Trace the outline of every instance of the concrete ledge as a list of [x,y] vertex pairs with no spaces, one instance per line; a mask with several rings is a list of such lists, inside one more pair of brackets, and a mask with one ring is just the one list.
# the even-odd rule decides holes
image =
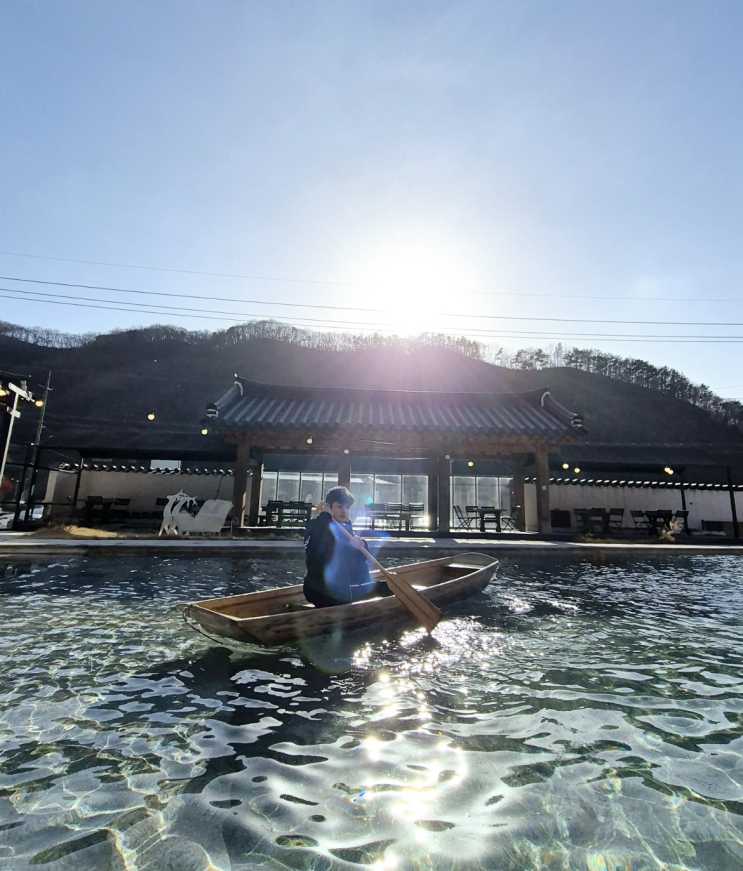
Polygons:
[[[303,552],[303,542],[292,540],[147,539],[44,539],[16,533],[0,534],[0,557],[33,557],[76,554],[90,556],[159,555],[204,557],[211,556],[300,556]],[[366,537],[377,556],[434,557],[468,551],[507,555],[577,555],[598,553],[624,555],[709,555],[728,554],[743,555],[743,544],[712,543],[708,544],[686,543],[573,542],[549,540],[517,539],[506,541],[502,539],[417,538],[413,540]]]

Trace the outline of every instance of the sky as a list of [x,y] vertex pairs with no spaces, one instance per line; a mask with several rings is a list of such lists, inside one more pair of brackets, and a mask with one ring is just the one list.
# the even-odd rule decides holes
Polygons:
[[515,349],[564,343],[671,365],[729,398],[743,396],[743,111],[743,3],[675,0],[511,0],[388,0],[210,0],[97,0],[4,0],[0,13],[0,320],[76,333],[161,323],[214,331],[252,318],[273,317],[307,327],[411,333],[428,330],[456,333]]

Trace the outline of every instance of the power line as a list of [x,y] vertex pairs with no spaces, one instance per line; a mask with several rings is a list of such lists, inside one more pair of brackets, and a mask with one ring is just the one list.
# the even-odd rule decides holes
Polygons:
[[[472,336],[499,339],[508,338],[541,340],[550,339],[561,341],[571,340],[590,341],[601,340],[615,342],[625,342],[678,343],[735,344],[743,342],[743,336],[666,336],[587,333],[554,333],[531,331],[502,330],[498,331],[464,328],[455,329],[437,328],[435,332],[445,335],[459,337]],[[80,307],[110,311],[122,311],[144,314],[163,315],[180,318],[216,320],[235,324],[246,323],[240,318],[216,316],[205,314],[185,314],[177,312],[165,312],[142,307],[134,308],[107,304],[107,305],[61,301],[57,299],[44,299],[46,303],[72,307]],[[361,329],[370,332],[399,335],[399,329],[391,328],[381,328],[362,322],[355,323],[331,321],[307,324],[302,319],[268,318],[273,322],[286,326],[305,326],[316,329],[322,328],[341,332]],[[0,293],[0,297],[25,302],[40,300]],[[5,288],[0,288],[17,294],[23,292]],[[351,323],[347,326],[340,326],[341,323]]]
[[[607,319],[519,316],[515,315],[492,315],[477,313],[441,312],[431,314],[436,317],[450,317],[494,320],[559,323],[602,324],[636,326],[679,326],[702,327],[743,327],[743,322],[703,322]],[[389,309],[378,309],[360,308],[353,306],[329,306],[295,303],[269,303],[258,301],[243,301],[244,305],[251,304],[278,305],[303,308],[318,308],[381,314],[388,313]],[[154,303],[149,304],[130,302],[130,306],[147,306],[168,310],[164,312],[147,312],[151,313],[166,313],[170,311],[198,312],[205,315],[230,315],[234,313],[211,309],[200,309]],[[0,290],[16,294],[68,299],[80,299],[92,302],[110,303],[111,301],[94,298],[47,293],[40,291],[26,291],[7,287]],[[376,326],[356,321],[337,321],[341,324],[349,324],[353,326]],[[150,294],[146,291],[134,291],[101,287],[95,289],[114,290],[121,292]],[[38,282],[38,283],[77,287],[92,287],[94,286],[67,284],[52,282]],[[263,317],[260,313],[245,312],[244,317]],[[329,321],[329,319],[315,319],[302,315],[304,321]],[[389,327],[393,325],[388,322],[383,322],[377,326]],[[170,297],[180,295],[153,293]],[[236,302],[240,300],[225,300]],[[208,297],[194,297],[204,299]]]
[[223,277],[277,282],[350,287],[369,287],[369,285],[359,283],[339,282],[305,279],[296,279],[245,274],[238,274],[146,266],[111,262],[95,261],[26,254],[4,251],[0,251],[0,255],[60,262],[76,263],[94,265],[141,270],[216,277]]
[[351,310],[369,312],[379,312],[384,310],[376,309],[361,308],[354,306],[339,306],[304,303],[293,303],[257,300],[245,300],[234,298],[226,298],[195,294],[188,294],[130,289],[65,282],[48,281],[4,276],[0,276],[0,280],[7,280],[28,283],[97,290],[152,296],[158,296],[204,300],[208,301],[231,302],[242,304],[270,305],[283,307],[340,310]]
[[[0,280],[64,287],[78,288],[139,295],[236,303],[246,305],[260,305],[281,307],[363,312],[368,313],[384,313],[386,309],[307,303],[296,303],[220,297],[210,295],[166,292],[68,282],[22,278],[11,276],[0,276]],[[522,294],[501,292],[457,291],[462,293],[501,296],[513,296],[526,298],[583,299],[601,301],[610,299],[628,302],[644,302],[649,299],[666,302],[668,298],[650,298],[636,299],[624,297],[605,297],[570,295],[559,296],[548,294]],[[717,300],[689,299],[685,301],[702,302],[742,302],[739,300]],[[442,313],[441,316],[468,317],[469,315],[461,313]]]
[[[181,269],[78,259],[46,256],[5,251],[0,251],[0,255],[22,258],[100,266],[138,270],[180,274],[297,284],[374,289],[381,286],[377,284],[360,282],[343,282],[313,279],[295,278]],[[479,291],[456,288],[457,293],[488,296],[509,296],[521,298],[574,299],[602,301],[606,300],[642,303],[648,301],[669,302],[668,296],[658,297],[648,297],[606,296],[562,294],[528,294],[515,291]],[[681,297],[673,296],[674,302],[715,303],[742,303],[742,299]],[[83,285],[71,285],[99,289],[115,289]],[[21,281],[30,279],[9,279]],[[58,282],[42,282],[52,284]]]

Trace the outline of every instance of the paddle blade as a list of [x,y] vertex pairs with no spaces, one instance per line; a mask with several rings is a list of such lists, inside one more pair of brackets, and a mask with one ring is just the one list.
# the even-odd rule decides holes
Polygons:
[[441,611],[422,594],[405,581],[397,576],[388,572],[384,572],[388,587],[400,601],[430,634],[442,617]]

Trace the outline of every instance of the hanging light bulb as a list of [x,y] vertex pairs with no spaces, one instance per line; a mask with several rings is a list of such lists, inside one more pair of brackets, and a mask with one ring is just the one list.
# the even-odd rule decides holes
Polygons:
[[150,412],[149,414],[148,412],[147,418],[148,420],[153,421],[155,418],[155,414],[154,412]]

